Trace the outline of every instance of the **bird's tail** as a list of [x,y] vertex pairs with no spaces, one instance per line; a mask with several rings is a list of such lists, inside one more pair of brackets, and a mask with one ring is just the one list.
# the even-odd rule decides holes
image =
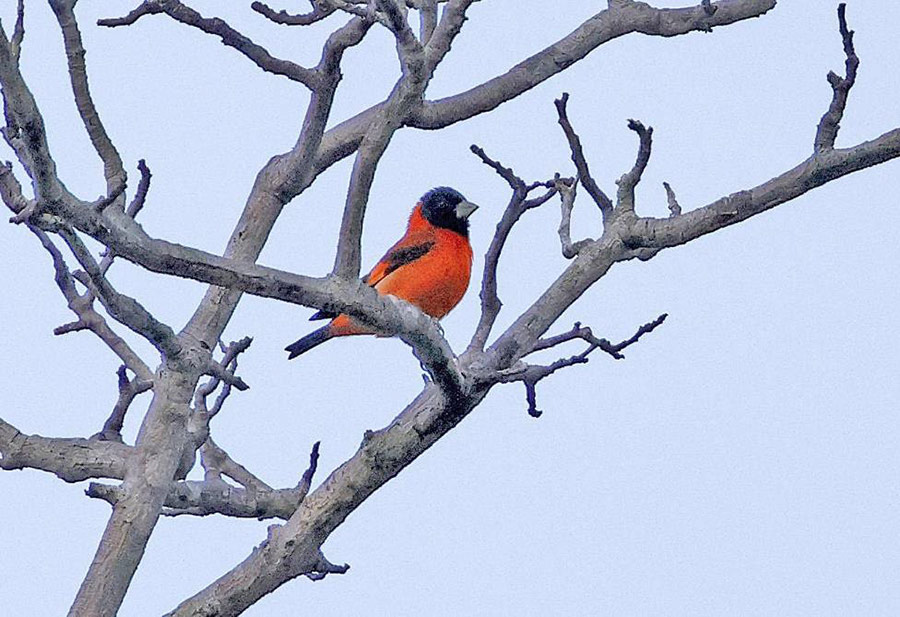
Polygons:
[[335,335],[329,324],[314,331],[286,347],[285,350],[289,352],[289,360],[296,357],[334,337]]

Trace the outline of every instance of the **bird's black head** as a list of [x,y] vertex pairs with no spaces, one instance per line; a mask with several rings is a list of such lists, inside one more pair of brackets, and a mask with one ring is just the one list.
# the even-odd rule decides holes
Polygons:
[[477,209],[476,205],[466,200],[464,196],[454,189],[447,187],[437,187],[424,194],[421,199],[423,216],[431,223],[436,226],[452,230],[464,236],[468,236],[469,223],[467,218]]

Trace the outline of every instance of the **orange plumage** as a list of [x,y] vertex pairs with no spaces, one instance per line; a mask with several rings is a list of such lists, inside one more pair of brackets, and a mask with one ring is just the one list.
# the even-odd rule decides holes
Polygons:
[[[415,305],[428,315],[440,319],[456,306],[465,294],[471,274],[472,252],[468,237],[468,217],[477,207],[455,190],[445,187],[438,187],[426,193],[413,209],[406,232],[402,238],[388,250],[363,280],[383,295],[392,295]],[[347,315],[330,315],[319,311],[311,319],[333,318],[331,322],[286,347],[291,359],[336,336],[373,333]]]

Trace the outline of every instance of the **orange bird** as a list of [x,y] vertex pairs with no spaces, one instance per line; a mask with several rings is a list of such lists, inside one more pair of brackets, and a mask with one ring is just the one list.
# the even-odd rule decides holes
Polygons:
[[[404,236],[388,250],[363,280],[383,295],[391,295],[415,305],[426,314],[438,319],[444,316],[460,302],[468,286],[473,256],[468,236],[469,225],[468,217],[478,208],[455,189],[447,187],[437,187],[427,192],[414,207]],[[332,318],[329,323],[286,347],[291,359],[334,337],[361,334],[373,334],[372,330],[361,325],[345,314],[336,315],[318,311],[309,320]]]

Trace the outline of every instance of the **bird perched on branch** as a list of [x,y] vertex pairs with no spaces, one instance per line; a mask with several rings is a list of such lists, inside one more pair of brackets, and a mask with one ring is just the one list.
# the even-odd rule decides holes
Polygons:
[[[402,238],[390,248],[363,280],[383,295],[391,295],[411,303],[430,316],[440,319],[459,303],[468,287],[472,262],[472,251],[468,236],[469,224],[468,218],[478,208],[455,189],[447,187],[437,187],[427,192],[413,208],[406,232]],[[311,316],[311,320],[333,318],[329,323],[286,347],[291,359],[334,337],[358,334],[373,334],[372,330],[363,326],[345,314],[335,315],[320,311]]]

